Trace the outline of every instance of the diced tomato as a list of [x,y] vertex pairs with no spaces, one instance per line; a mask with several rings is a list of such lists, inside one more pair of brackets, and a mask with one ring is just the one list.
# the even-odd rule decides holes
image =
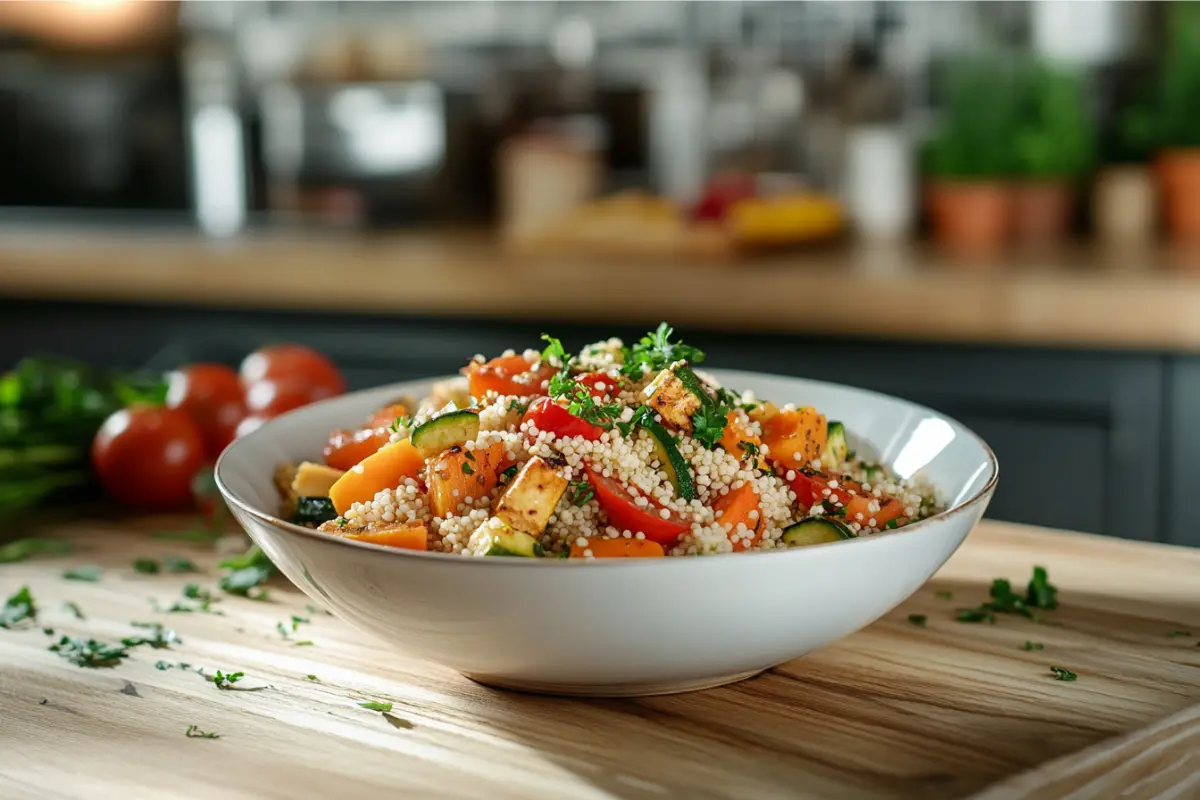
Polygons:
[[529,421],[536,426],[538,430],[552,433],[559,437],[581,437],[589,441],[598,441],[604,432],[604,429],[570,413],[546,396],[533,401],[523,417],[523,421]]
[[762,442],[769,447],[769,459],[785,468],[798,469],[808,468],[814,460],[820,457],[827,440],[827,419],[810,406],[793,410],[781,411],[762,420]]
[[663,519],[662,507],[648,498],[648,506],[638,506],[632,494],[618,481],[603,476],[589,467],[585,468],[588,479],[595,491],[597,501],[609,520],[609,524],[621,531],[642,532],[647,539],[666,545],[673,543],[678,537],[689,529],[688,522],[671,512]]
[[619,381],[604,373],[587,373],[579,376],[576,381],[585,386],[593,398],[600,400],[610,396],[615,396],[621,391],[621,385]]
[[[904,507],[900,500],[890,497],[876,497],[871,493],[864,493],[861,484],[841,476],[830,475],[809,470],[796,471],[790,484],[797,497],[798,505],[805,510],[820,502],[832,501],[828,505],[845,508],[845,520],[859,523],[867,527],[874,518],[877,529],[892,520],[901,520],[904,515]],[[881,507],[875,512],[869,512],[870,502],[877,500]]]
[[345,471],[353,467],[389,443],[391,432],[386,426],[378,428],[368,428],[356,431],[334,430],[331,434],[323,452],[326,465]]
[[557,372],[556,368],[544,363],[534,370],[534,363],[519,355],[499,357],[483,364],[471,363],[463,371],[468,377],[469,390],[472,397],[480,398],[490,390],[500,395],[515,396],[535,396],[545,394],[549,378]]

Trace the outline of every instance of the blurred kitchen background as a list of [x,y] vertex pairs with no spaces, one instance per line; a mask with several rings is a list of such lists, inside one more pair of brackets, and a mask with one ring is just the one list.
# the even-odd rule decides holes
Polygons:
[[1200,452],[1200,210],[1200,8],[1190,3],[1067,2],[135,2],[0,2],[0,369],[33,352],[53,352],[107,365],[164,367],[200,360],[230,363],[267,341],[303,341],[331,355],[353,388],[456,370],[470,354],[533,344],[545,329],[574,346],[615,333],[632,338],[666,318],[717,365],[808,376],[897,393],[955,415],[994,444],[1005,472],[991,516],[1113,535],[1200,545],[1200,509],[1189,501]]

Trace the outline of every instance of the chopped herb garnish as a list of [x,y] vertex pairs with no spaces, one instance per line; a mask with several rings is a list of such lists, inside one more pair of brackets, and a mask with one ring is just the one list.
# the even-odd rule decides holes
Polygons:
[[280,635],[285,638],[289,636],[289,631],[286,626],[282,622],[278,622],[276,627]]
[[691,364],[701,363],[706,355],[698,349],[679,342],[670,342],[674,331],[666,322],[662,322],[655,330],[643,337],[631,347],[624,348],[622,352],[622,365],[620,370],[623,375],[639,378],[648,372],[661,371],[677,361],[683,360]]
[[694,438],[709,449],[713,449],[723,436],[729,411],[728,407],[721,405],[705,403],[692,416]]
[[499,477],[499,482],[503,484],[512,480],[519,470],[519,465],[514,464],[502,471]]
[[1036,565],[1033,569],[1033,574],[1027,588],[1026,603],[1033,608],[1052,610],[1058,606],[1057,595],[1058,589],[1049,583],[1047,569]]
[[28,586],[24,586],[6,600],[5,604],[0,610],[0,628],[13,629],[25,624],[33,624],[37,618],[37,611],[35,602]]
[[184,734],[189,738],[215,739],[220,738],[220,734],[201,731],[196,725],[189,725]]
[[313,682],[321,682],[317,675],[311,674],[305,676],[306,680]]
[[158,660],[154,665],[156,669],[160,671],[164,671],[169,670],[172,666],[169,662],[162,660]]
[[74,547],[70,541],[34,537],[14,540],[0,547],[0,564],[13,563],[27,560],[35,556],[47,555],[52,556],[69,554]]
[[56,644],[49,646],[49,650],[57,653],[63,658],[81,667],[90,668],[107,668],[117,666],[128,654],[128,646],[114,645],[83,638],[72,638],[64,635]]
[[1168,634],[1170,638],[1185,637],[1189,637],[1192,635],[1189,631],[1181,630],[1173,630]]
[[952,600],[954,596],[953,592],[947,591],[936,591],[934,595],[940,599],[948,600]]
[[225,673],[217,669],[213,675],[204,675],[205,679],[214,684],[216,688],[222,690],[229,689],[244,678],[244,672]]
[[293,642],[293,646],[311,646],[315,643],[311,640],[303,640],[299,641]]
[[474,469],[472,467],[469,463],[463,462],[461,466],[461,469],[464,474],[470,475],[474,473]]
[[472,462],[476,462],[476,457],[473,452],[474,451],[469,450],[465,450],[464,455],[465,459]]
[[1038,622],[1044,621],[1040,616],[1034,613],[1033,608],[1050,609],[1057,607],[1057,589],[1049,583],[1046,569],[1036,566],[1025,597],[1016,593],[1007,579],[993,579],[989,592],[991,600],[975,609],[963,610],[958,617],[959,621],[970,622],[987,621],[994,624],[996,613],[1016,614]]
[[586,480],[581,480],[568,483],[569,500],[574,506],[581,507],[594,497],[594,491],[590,483]]
[[199,570],[191,560],[185,557],[172,555],[168,555],[163,558],[163,566],[167,572],[175,574],[199,572]]
[[1044,649],[1044,644],[1030,641],[1026,640],[1024,644],[1022,649],[1025,651],[1040,651]]
[[269,580],[277,571],[276,567],[258,546],[254,545],[246,553],[220,562],[220,568],[229,570],[219,581],[220,588],[229,593],[257,600],[264,600],[268,597],[265,589],[255,592],[251,591]]
[[398,432],[402,429],[408,429],[412,428],[414,422],[414,418],[410,416],[398,416],[388,428],[393,432]]
[[739,448],[745,451],[745,457],[753,457],[758,455],[760,451],[759,446],[753,442],[745,441],[741,441],[737,443]]
[[312,604],[306,604],[305,608],[309,613],[314,614],[323,614],[328,616],[332,616],[331,612],[327,610],[318,607]]
[[64,608],[72,613],[76,619],[82,620],[86,619],[84,613],[79,605],[71,600],[64,603]]
[[335,525],[339,528],[345,528],[349,522],[345,518],[338,516],[334,521]]
[[384,712],[390,712],[394,706],[391,702],[369,701],[357,703],[361,707],[368,710]]
[[507,410],[510,412],[516,411],[523,415],[527,409],[527,405],[519,400],[517,399],[510,399],[507,406]]
[[957,621],[968,623],[981,623],[996,624],[996,619],[995,614],[985,610],[977,609],[961,609],[956,618]]
[[133,567],[137,572],[147,574],[157,574],[160,570],[159,562],[152,558],[146,557],[138,557],[133,563]]
[[912,624],[919,627],[926,627],[927,615],[921,614],[910,614],[908,617],[908,621]]
[[885,528],[891,530],[897,529],[899,526],[899,522],[895,519],[889,519],[885,524]]
[[64,579],[71,580],[89,582],[95,582],[99,581],[103,571],[99,565],[86,564],[84,565],[79,565],[64,572],[62,576]]
[[565,349],[560,340],[547,334],[542,334],[541,339],[547,343],[541,354],[541,361],[551,365],[565,368],[569,359]]
[[1053,666],[1049,668],[1054,675],[1056,680],[1068,682],[1076,681],[1078,677],[1076,673],[1061,667]]

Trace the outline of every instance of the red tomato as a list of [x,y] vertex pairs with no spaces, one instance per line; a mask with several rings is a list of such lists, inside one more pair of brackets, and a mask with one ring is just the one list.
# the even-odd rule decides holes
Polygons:
[[241,385],[237,373],[223,364],[192,364],[170,374],[166,406],[185,411],[197,425],[203,438],[207,455],[214,459],[233,438],[237,426],[247,413]]
[[391,431],[387,428],[369,428],[356,431],[336,430],[331,433],[323,452],[325,461],[328,466],[345,471],[350,469],[378,450],[389,442]]
[[548,397],[542,397],[532,402],[522,419],[532,422],[540,431],[546,431],[561,437],[581,437],[589,441],[598,441],[604,432],[602,428],[574,415],[555,403]]
[[483,364],[471,363],[463,371],[468,377],[470,394],[477,398],[482,397],[489,389],[501,395],[516,396],[533,396],[546,394],[548,381],[558,370],[544,363],[536,370],[532,370],[533,362],[527,360],[521,355],[499,357]]
[[199,429],[189,416],[181,410],[144,406],[135,406],[115,412],[107,418],[96,434],[92,447],[92,459],[100,481],[111,496],[127,506],[144,510],[170,510],[188,507],[194,502],[193,481],[205,462],[204,445]]
[[[577,378],[577,382],[585,386],[593,398],[601,400],[609,396],[616,396],[620,391],[620,382],[603,373],[587,373]],[[603,385],[603,389],[598,387]]]
[[301,345],[288,344],[261,348],[245,358],[240,366],[240,379],[243,386],[249,387],[264,380],[292,382],[312,387],[315,393],[319,388],[321,398],[343,394],[346,389],[344,378],[333,362],[315,350]]
[[246,435],[256,430],[269,421],[269,417],[258,415],[251,415],[244,418],[238,425],[235,431],[235,439]]
[[321,387],[301,382],[265,380],[249,386],[246,392],[246,406],[249,413],[269,417],[273,417],[322,399],[332,396],[325,387]]
[[[837,480],[837,488],[829,488],[829,482],[837,477],[809,470],[794,470],[795,476],[789,483],[797,496],[797,501],[800,506],[807,509],[829,497],[835,498],[838,504],[844,505],[852,498],[847,489],[861,490],[861,486],[849,481]],[[830,493],[826,495],[824,489],[830,489]]]
[[[886,496],[877,498],[872,494],[864,493],[861,484],[843,477],[808,471],[797,471],[790,484],[797,497],[798,504],[806,510],[819,502],[833,500],[833,507],[844,507],[846,520],[868,525],[873,518],[877,527],[884,527],[888,521],[903,519],[904,506],[898,499]],[[880,503],[880,508],[873,513],[868,509],[873,499]],[[836,481],[836,487],[830,485],[831,481]],[[829,494],[824,493],[828,488]]]
[[638,506],[629,491],[618,482],[586,467],[587,477],[595,491],[597,501],[608,518],[610,525],[622,531],[642,532],[647,539],[666,545],[672,543],[689,528],[688,522],[672,513],[665,520],[661,515],[662,508],[651,500],[647,506]]

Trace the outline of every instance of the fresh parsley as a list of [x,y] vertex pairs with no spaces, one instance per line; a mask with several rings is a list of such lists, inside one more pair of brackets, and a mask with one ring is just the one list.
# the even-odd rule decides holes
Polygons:
[[594,497],[594,491],[590,483],[586,480],[581,480],[568,483],[569,500],[575,507],[581,507]]
[[712,403],[703,403],[692,417],[694,438],[708,449],[713,449],[722,437],[727,423],[728,407]]
[[402,429],[411,429],[414,422],[414,417],[401,415],[397,417],[389,427],[389,428],[393,433],[398,432]]
[[918,627],[926,627],[927,619],[927,615],[921,614],[910,614],[908,617],[908,622]]
[[86,618],[80,606],[76,603],[72,601],[68,601],[63,604],[65,609],[71,612],[76,619],[81,620],[85,620]]
[[896,528],[900,527],[898,520],[894,519],[889,519],[885,524],[885,528],[891,530],[898,529]]
[[0,564],[20,562],[41,555],[53,556],[70,554],[74,546],[68,541],[35,537],[14,540],[0,547]]
[[72,568],[64,572],[62,576],[64,579],[87,582],[96,582],[100,580],[103,570],[100,566],[92,564],[84,564]]
[[664,321],[654,331],[649,333],[632,346],[623,349],[621,373],[628,377],[639,378],[650,372],[661,371],[677,361],[683,360],[695,365],[705,360],[705,354],[697,348],[686,345],[680,341],[672,342],[673,329]]
[[1077,680],[1078,676],[1076,673],[1064,668],[1055,666],[1049,668],[1056,680],[1067,682],[1072,682]]
[[1025,651],[1040,651],[1044,649],[1044,644],[1030,641],[1026,640],[1022,648]]
[[519,470],[519,466],[515,464],[510,466],[501,472],[499,478],[499,482],[502,484],[506,484],[512,480],[516,475]]
[[303,640],[299,641],[293,642],[293,646],[313,646],[314,642],[311,640]]
[[760,450],[759,446],[753,442],[745,441],[740,441],[737,446],[745,452],[745,458],[755,457],[759,454]]
[[373,711],[386,712],[391,712],[394,705],[390,702],[370,701],[365,701],[357,704],[362,708]]
[[470,464],[464,461],[461,465],[461,470],[463,474],[470,475],[474,473],[474,470]]
[[974,609],[962,609],[957,619],[963,622],[976,622],[985,621],[995,624],[995,614],[999,613],[1019,615],[1038,622],[1044,621],[1033,609],[1052,609],[1057,607],[1057,588],[1049,583],[1047,571],[1042,567],[1034,567],[1033,574],[1026,591],[1025,595],[1018,594],[1013,588],[1010,581],[1002,578],[993,580],[989,591],[990,601],[982,604]]
[[[228,593],[257,600],[265,600],[267,596],[266,588],[259,588],[277,572],[277,568],[256,544],[241,555],[222,561],[219,566],[229,571],[219,579],[219,587]],[[258,587],[258,592],[251,592]]]
[[134,570],[140,573],[147,574],[157,574],[160,570],[160,566],[158,561],[152,558],[146,557],[138,557],[133,563]]
[[178,574],[199,572],[199,570],[191,560],[185,557],[172,555],[164,556],[162,563],[165,570],[170,573]]
[[197,725],[189,725],[184,734],[189,738],[216,739],[220,738],[220,734],[216,733],[202,731]]
[[1027,588],[1026,604],[1034,608],[1049,610],[1055,609],[1058,605],[1057,596],[1058,591],[1056,587],[1049,583],[1047,569],[1036,565],[1033,569],[1033,574]]
[[960,622],[971,623],[981,623],[996,624],[996,619],[995,614],[985,610],[977,609],[961,609],[955,620]]
[[508,412],[517,412],[522,415],[527,411],[527,404],[523,403],[519,400],[514,398],[509,400],[507,407]]
[[0,628],[13,629],[26,625],[31,625],[36,622],[37,616],[36,604],[28,586],[24,586],[7,599],[4,606],[0,610]]
[[233,688],[235,684],[241,681],[244,677],[244,673],[240,671],[231,673],[225,673],[220,670],[216,670],[212,675],[202,674],[208,682],[213,683],[215,687],[220,690],[227,690]]
[[110,644],[80,637],[74,638],[63,635],[59,641],[48,648],[70,662],[84,668],[106,668],[115,667],[128,656],[129,646]]
[[569,360],[569,358],[563,345],[560,340],[548,334],[542,334],[541,339],[547,343],[541,354],[541,361],[552,366],[556,366],[565,369]]

